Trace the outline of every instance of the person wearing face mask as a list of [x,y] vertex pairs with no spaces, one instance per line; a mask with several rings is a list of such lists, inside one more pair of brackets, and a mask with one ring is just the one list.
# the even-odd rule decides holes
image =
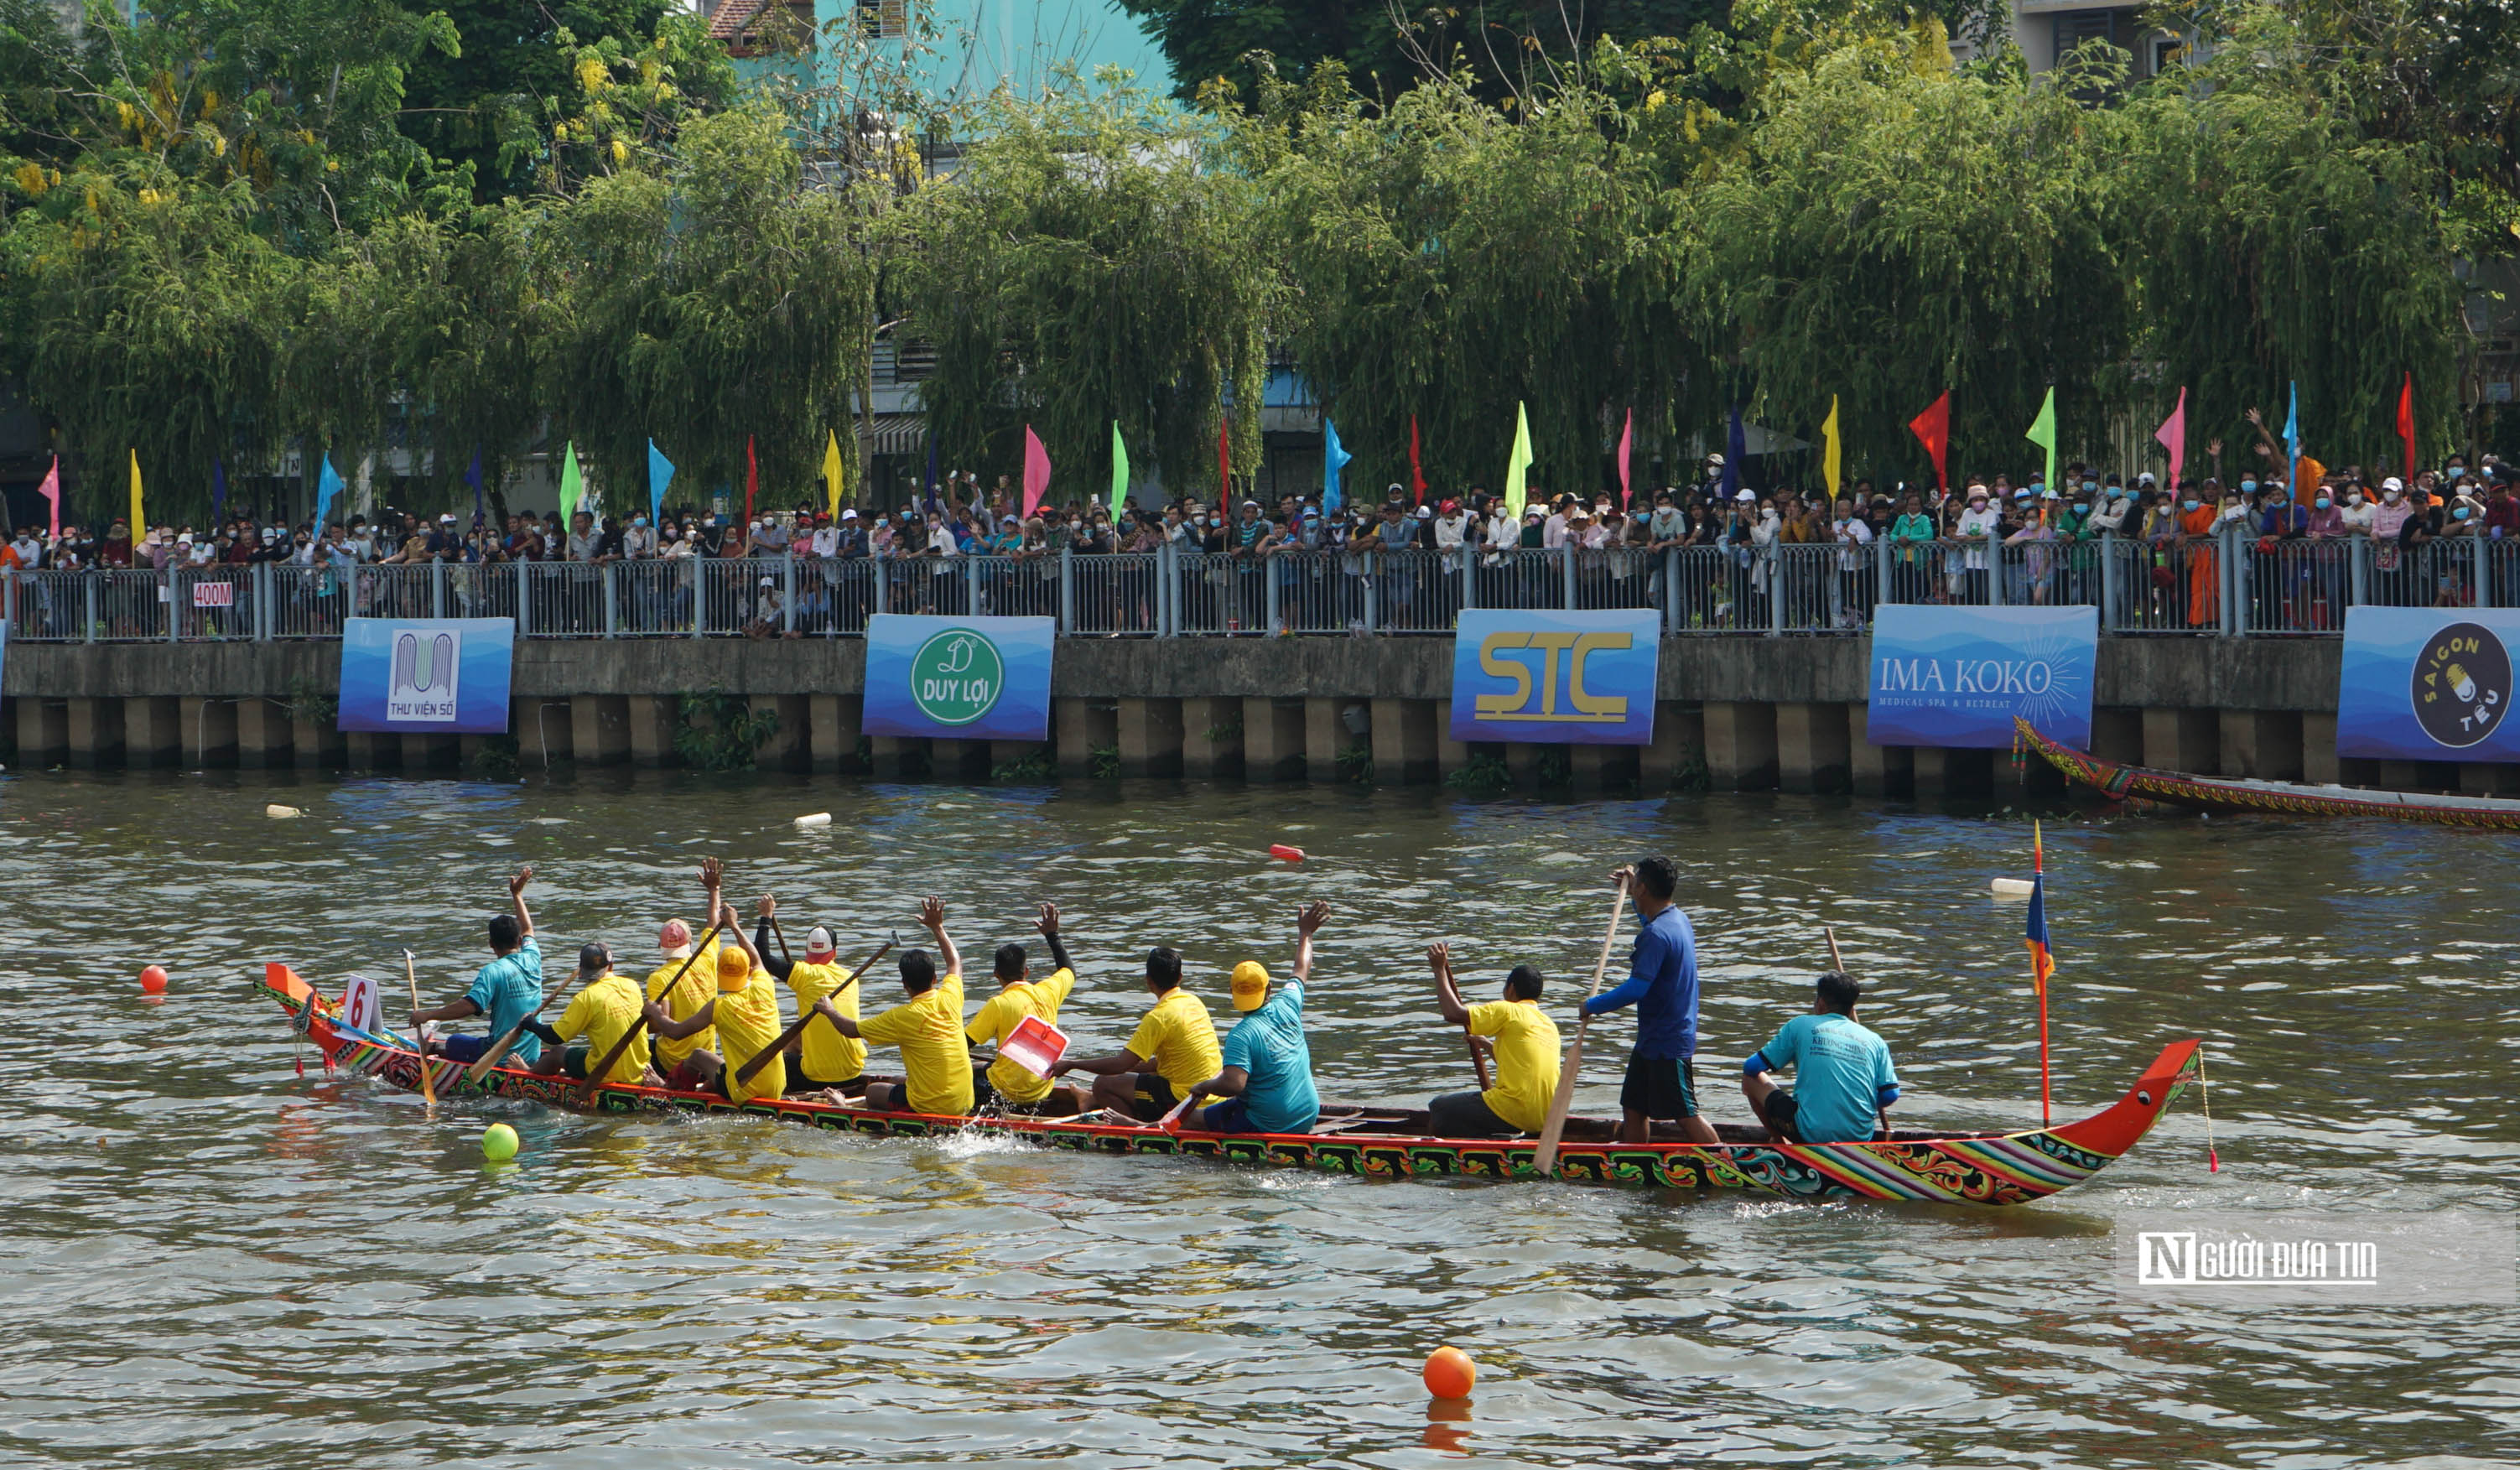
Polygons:
[[1959,601],[1971,605],[1986,605],[1990,599],[1986,546],[1996,535],[2000,522],[1985,485],[1972,483],[1967,488],[1966,507],[1956,522],[1955,537],[1966,550],[1958,554],[1962,585],[1956,591]]
[[2224,518],[2221,486],[2210,477],[2200,489],[2192,483],[2181,486],[2179,531],[2186,563],[2184,623],[2190,628],[2200,630],[2219,624],[2219,559],[2214,538],[2216,528]]
[[2394,476],[2382,479],[2377,503],[2369,522],[2372,541],[2375,600],[2384,605],[2408,605],[2411,600],[2407,568],[2405,528],[2412,513],[2405,496],[2403,482]]

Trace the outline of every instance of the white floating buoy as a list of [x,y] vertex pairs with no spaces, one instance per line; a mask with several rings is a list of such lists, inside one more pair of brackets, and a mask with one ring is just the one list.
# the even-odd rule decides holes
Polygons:
[[269,804],[266,808],[266,816],[273,819],[294,819],[304,815],[300,809],[279,804]]
[[799,829],[803,829],[829,826],[832,821],[829,811],[799,816],[794,819],[793,825]]
[[1991,891],[1995,896],[2028,898],[2035,888],[2030,880],[1998,877],[1991,881]]

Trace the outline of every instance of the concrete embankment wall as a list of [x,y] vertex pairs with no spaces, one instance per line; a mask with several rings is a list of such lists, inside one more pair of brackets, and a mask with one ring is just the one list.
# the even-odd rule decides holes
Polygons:
[[[1057,654],[1050,742],[860,739],[864,646],[855,640],[540,640],[517,645],[512,730],[518,762],[677,764],[676,736],[695,716],[682,696],[716,693],[779,717],[756,756],[762,767],[951,780],[985,779],[1006,768],[1094,776],[1432,782],[1479,762],[1497,781],[1656,792],[1675,785],[1930,795],[2049,782],[2045,766],[2016,767],[1999,751],[1872,746],[1865,737],[1868,639],[1669,639],[1662,645],[1655,743],[1643,747],[1465,746],[1446,736],[1453,642],[1444,638],[1063,639]],[[338,680],[337,644],[20,645],[9,649],[0,739],[14,735],[17,766],[218,766],[426,770],[457,768],[494,748],[490,737],[343,735],[329,728],[328,703]],[[2514,768],[2339,762],[2334,753],[2339,645],[2332,640],[2117,639],[2100,643],[2093,744],[2101,755],[2189,772],[2485,792],[2507,789]]]

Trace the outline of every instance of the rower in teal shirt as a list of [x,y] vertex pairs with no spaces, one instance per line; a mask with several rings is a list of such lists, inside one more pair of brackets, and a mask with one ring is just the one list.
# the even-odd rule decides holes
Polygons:
[[[1884,1040],[1854,1018],[1861,991],[1849,975],[1832,970],[1818,977],[1814,1009],[1787,1022],[1778,1035],[1743,1062],[1742,1089],[1752,1107],[1776,1139],[1792,1143],[1857,1141],[1873,1138],[1877,1124],[1886,1130],[1886,1111],[1901,1091]],[[1770,1074],[1785,1066],[1796,1067],[1796,1089],[1780,1088]]]
[[1194,1128],[1217,1133],[1310,1133],[1320,1109],[1303,1024],[1304,984],[1312,964],[1314,933],[1328,916],[1328,905],[1316,901],[1297,913],[1298,941],[1292,981],[1277,986],[1259,963],[1247,959],[1237,965],[1232,978],[1232,999],[1244,1017],[1221,1044],[1221,1074],[1191,1088],[1187,1104],[1206,1095],[1227,1099],[1192,1114]]
[[475,1061],[512,1028],[528,1022],[509,1053],[518,1065],[529,1065],[539,1057],[541,1045],[553,1033],[532,1023],[544,1001],[542,963],[530,914],[521,893],[532,872],[530,866],[520,869],[509,882],[513,913],[492,917],[486,929],[495,959],[480,967],[465,995],[444,1006],[412,1013],[411,1026],[416,1037],[425,1023],[485,1014],[490,1028],[487,1034],[447,1036],[436,1049],[450,1059],[462,1062]]

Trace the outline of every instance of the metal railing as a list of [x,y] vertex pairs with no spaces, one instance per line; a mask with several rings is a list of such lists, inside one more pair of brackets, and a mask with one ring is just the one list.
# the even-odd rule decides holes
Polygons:
[[878,612],[1053,616],[1066,636],[1450,635],[1463,608],[1655,609],[1668,636],[1845,636],[1868,630],[1879,604],[2096,606],[2103,633],[2309,637],[2338,635],[2351,605],[2520,606],[2520,542],[2452,534],[2414,548],[2367,538],[2260,539],[2234,527],[2215,536],[1850,543],[1403,550],[1369,554],[1286,547],[1259,555],[1046,553],[886,560],[773,557],[653,558],[604,563],[508,562],[8,571],[4,594],[15,639],[30,642],[196,642],[338,639],[347,617],[511,617],[532,639],[860,636]]

